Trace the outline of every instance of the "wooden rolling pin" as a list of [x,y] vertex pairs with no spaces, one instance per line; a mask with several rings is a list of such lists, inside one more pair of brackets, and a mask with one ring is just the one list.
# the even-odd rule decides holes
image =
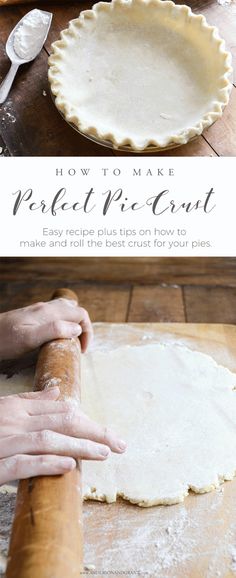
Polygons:
[[[81,469],[78,463],[78,468],[64,475],[54,476],[37,477],[20,481],[17,496],[15,515],[13,524],[7,565],[6,578],[78,578],[83,567],[82,512]],[[66,397],[80,399],[80,343],[77,339],[60,339],[47,343],[41,347],[38,358],[35,375],[35,389],[39,390],[55,385],[59,386],[62,399]],[[63,297],[77,301],[77,296],[71,291],[64,289],[54,292],[53,299]]]

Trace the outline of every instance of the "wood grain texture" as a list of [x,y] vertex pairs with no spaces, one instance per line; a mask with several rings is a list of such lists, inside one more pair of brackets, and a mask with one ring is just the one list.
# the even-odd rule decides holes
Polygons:
[[1,262],[0,291],[0,311],[5,311],[43,300],[49,300],[52,290],[65,284],[77,293],[80,304],[89,310],[92,321],[116,322],[133,321],[171,321],[236,323],[236,258],[115,258],[41,259],[21,258],[17,259],[3,258]]
[[[79,297],[80,305],[85,308],[89,309],[92,322],[99,321],[104,321],[124,322],[126,319],[127,311],[130,295],[130,288],[117,285],[108,286],[104,284],[95,285],[92,283],[82,283],[68,282],[68,286],[76,292]],[[2,293],[2,298],[0,304],[0,310],[13,309],[25,306],[26,303],[31,304],[41,300],[48,301],[54,289],[62,286],[62,280],[55,279],[50,282],[33,280],[31,283],[19,282],[7,284],[0,284],[0,288]]]
[[[47,78],[47,60],[51,43],[59,37],[60,31],[68,26],[68,21],[78,16],[80,11],[91,7],[93,2],[68,2],[64,3],[43,2],[43,8],[54,13],[51,30],[43,51],[33,64],[23,66],[18,74],[12,90],[6,103],[0,107],[0,136],[3,144],[2,148],[7,151],[9,155],[22,156],[132,156],[132,154],[117,152],[93,143],[70,128],[61,117],[54,105],[50,95]],[[187,145],[161,153],[154,153],[150,156],[210,156],[221,155],[236,156],[236,90],[234,87],[229,104],[224,113],[222,118],[195,140]],[[216,25],[219,29],[233,55],[233,61],[235,66],[236,58],[235,38],[236,30],[235,5],[221,6],[214,0],[189,0],[188,3],[194,12],[204,14],[210,24]],[[16,5],[5,5],[0,8],[0,80],[6,74],[9,64],[4,47],[10,31],[16,23],[28,10],[37,6],[34,2],[21,5],[18,1]],[[177,4],[184,4],[184,1],[178,1]],[[38,118],[43,119],[39,124]]]
[[116,286],[111,287],[103,284],[101,285],[91,285],[87,284],[85,285],[80,285],[77,292],[79,296],[79,301],[82,306],[89,310],[90,316],[92,321],[95,322],[101,321],[108,322],[124,322],[126,321],[130,297],[130,287]]
[[218,155],[223,156],[235,156],[236,152],[236,89],[234,86],[232,92],[230,96],[230,105],[226,107],[222,118],[219,123],[215,123],[204,132],[204,136],[207,141],[214,150],[216,150]]
[[196,323],[201,322],[203,318],[205,322],[212,323],[232,323],[236,324],[236,288],[226,287],[186,287],[183,289],[186,309],[186,313],[187,321]]
[[129,322],[159,322],[163,323],[172,322],[184,322],[185,320],[184,304],[182,290],[180,287],[153,287],[147,286],[139,287],[135,286],[133,290],[128,319]]
[[78,285],[78,290],[81,283],[85,282],[98,284],[159,285],[163,283],[167,284],[188,285],[225,286],[236,287],[236,258],[232,257],[225,258],[215,257],[194,258],[184,257],[160,257],[141,257],[131,258],[127,257],[89,258],[20,258],[1,258],[1,274],[0,279],[2,284],[8,284],[2,290],[2,296],[7,290],[7,298],[11,299],[18,286],[25,289],[29,298],[32,286],[43,288],[49,286],[48,295],[54,283],[58,286],[63,284],[67,286]]

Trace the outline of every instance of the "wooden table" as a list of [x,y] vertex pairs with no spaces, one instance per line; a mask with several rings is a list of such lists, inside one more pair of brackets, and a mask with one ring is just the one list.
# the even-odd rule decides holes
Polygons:
[[[5,44],[10,31],[21,17],[30,9],[37,7],[53,12],[54,16],[49,36],[43,50],[39,56],[32,64],[24,66],[18,74],[16,81],[8,99],[0,109],[0,154],[7,156],[113,156],[126,155],[95,144],[81,136],[69,127],[60,116],[53,103],[50,95],[47,78],[47,61],[51,43],[57,39],[61,30],[67,27],[68,21],[78,16],[80,11],[91,7],[94,2],[72,2],[65,0],[63,4],[47,2],[29,3],[22,5],[0,7],[0,80],[4,77],[9,67],[9,61],[5,54]],[[224,113],[223,118],[218,121],[193,142],[162,154],[166,156],[236,156],[236,87],[234,86],[231,94],[230,103]],[[175,3],[180,4],[188,3],[196,13],[203,12],[210,24],[218,26],[221,34],[226,40],[228,49],[232,52],[235,64],[236,54],[236,6],[234,2],[227,6],[219,5],[217,0],[191,0],[187,2],[179,1]],[[234,83],[236,67],[234,64]]]
[[[168,507],[139,508],[121,500],[111,504],[85,502],[83,507],[85,548],[84,562],[87,567],[92,566],[91,572],[85,574],[105,578],[135,576],[154,578],[231,578],[235,577],[236,505],[236,478],[216,490],[207,494],[199,495],[192,493],[182,503]],[[168,323],[118,324],[96,324],[94,347],[104,344],[108,350],[127,344],[136,345],[143,343],[159,342],[172,343],[178,341],[179,344],[210,354],[217,362],[236,372],[236,329],[233,325]],[[10,524],[10,512],[1,512],[1,505],[6,504],[6,498],[0,494],[0,516],[3,528]],[[9,511],[14,499],[10,493],[8,499]],[[27,379],[30,384],[29,375]]]
[[[1,260],[0,295],[0,307],[2,311],[23,306],[27,303],[50,298],[53,289],[65,283],[77,292],[82,305],[88,308],[93,321],[124,323],[156,322],[154,328],[157,336],[163,323],[180,322],[178,326],[173,324],[169,330],[180,338],[180,332],[184,330],[186,346],[195,346],[204,351],[206,340],[209,353],[220,363],[226,363],[231,370],[236,371],[235,359],[236,339],[235,328],[221,329],[204,325],[198,327],[198,340],[193,332],[193,323],[222,323],[236,324],[236,259],[232,258],[110,258],[106,259],[84,258],[59,259],[7,258]],[[106,505],[97,503],[88,503],[84,506],[85,526],[85,564],[94,564],[101,578],[101,571],[142,569],[141,577],[145,578],[144,572],[150,570],[149,578],[232,578],[233,553],[230,549],[235,536],[232,519],[227,516],[230,510],[235,521],[235,482],[225,484],[223,493],[215,492],[200,496],[190,495],[185,503],[168,508],[141,509],[121,501],[117,504]],[[1,572],[1,551],[6,553],[15,497],[15,491],[9,495],[0,495],[0,576]],[[137,542],[135,557],[128,559],[130,539]],[[145,550],[145,532],[149,539],[148,555],[152,565],[146,563]],[[204,533],[199,532],[199,523],[204,522],[206,510],[209,514]],[[22,360],[21,368],[28,367],[35,362],[33,358]],[[106,324],[97,327],[96,332],[102,332],[105,341]],[[159,553],[155,560],[157,571],[152,572],[155,551]],[[96,523],[98,518],[101,523],[98,536]],[[219,561],[223,564],[221,576],[216,573],[220,570]],[[215,329],[218,330],[219,339],[214,339]],[[129,533],[131,519],[134,532]],[[12,362],[5,368],[13,370]],[[205,538],[209,546],[206,554]],[[195,556],[189,551],[194,546]],[[104,575],[112,578],[112,573]],[[229,573],[224,572],[228,565]]]
[[48,300],[55,289],[64,285],[77,292],[81,305],[88,309],[93,322],[162,322],[223,323],[236,324],[236,258],[183,258],[179,257],[157,258],[86,258],[5,258],[1,260],[0,289],[0,312],[24,306],[40,300]]

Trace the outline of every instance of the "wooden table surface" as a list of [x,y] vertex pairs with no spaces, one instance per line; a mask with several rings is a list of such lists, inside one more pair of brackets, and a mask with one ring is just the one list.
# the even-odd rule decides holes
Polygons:
[[77,292],[81,305],[88,309],[93,322],[160,322],[223,323],[236,324],[236,258],[121,258],[81,258],[1,258],[0,289],[0,312],[16,308],[41,300],[48,300],[56,288],[66,286]]
[[[139,508],[121,500],[114,504],[98,504],[90,501],[84,504],[84,523],[85,551],[84,562],[95,566],[95,576],[112,578],[114,574],[119,578],[126,576],[148,578],[233,578],[235,574],[235,565],[234,561],[236,538],[236,525],[235,521],[236,509],[236,478],[216,491],[201,495],[190,493],[183,503],[169,507]],[[176,343],[211,355],[217,362],[235,372],[236,368],[235,350],[236,346],[236,327],[231,325],[143,323],[145,324],[98,324],[95,328],[95,336],[94,347],[101,348],[101,342],[109,351],[124,345],[142,345],[144,335],[149,343]],[[148,474],[140,470],[140,477]]]
[[[47,78],[47,61],[51,43],[57,39],[61,30],[67,27],[68,21],[78,16],[80,11],[91,7],[94,2],[72,2],[65,0],[64,4],[47,2],[30,3],[14,6],[8,5],[0,7],[0,80],[4,77],[9,67],[9,61],[5,53],[5,43],[10,32],[17,22],[29,9],[41,7],[46,10],[53,12],[53,23],[46,43],[38,58],[32,64],[23,66],[19,72],[13,88],[8,99],[0,108],[0,155],[10,156],[117,156],[126,154],[111,150],[95,144],[81,136],[68,126],[60,116],[53,103],[50,95]],[[167,152],[161,153],[165,156],[236,156],[236,85],[234,85],[228,105],[221,119],[204,132],[204,134],[189,144]],[[191,0],[187,2],[179,1],[175,3],[180,4],[188,3],[195,13],[204,13],[209,23],[218,27],[227,44],[227,48],[232,52],[234,63],[234,82],[235,84],[236,34],[236,6],[234,1],[228,5],[220,5],[217,0]]]
[[[140,508],[122,500],[112,504],[102,504],[89,501],[84,503],[83,509],[84,521],[84,561],[86,566],[93,565],[93,572],[84,572],[88,576],[94,575],[100,578],[111,578],[115,575],[120,578],[124,576],[158,578],[229,578],[235,577],[236,503],[236,478],[214,491],[200,496],[191,492],[184,502],[170,507]],[[154,342],[177,343],[211,355],[217,362],[236,372],[236,327],[232,325],[171,323],[117,324],[101,323],[95,325],[95,334],[94,347],[101,348],[101,343],[108,351],[125,344],[136,345]],[[12,515],[10,511],[14,500],[14,495],[8,493],[8,500],[0,491],[0,558],[5,553]],[[33,378],[33,373],[25,372],[25,389],[27,390]],[[1,395],[9,393],[7,379]],[[15,392],[19,392],[19,384],[15,381]],[[1,544],[1,534],[3,530],[3,539]]]
[[[0,289],[0,310],[4,311],[49,298],[55,288],[66,284],[77,292],[82,306],[88,308],[93,321],[122,323],[181,323],[188,322],[185,326],[171,326],[171,334],[184,331],[187,346],[194,345],[198,333],[197,348],[204,351],[207,343],[208,352],[220,363],[226,363],[231,370],[236,371],[235,358],[236,333],[234,327],[225,328],[200,326],[193,331],[193,323],[220,323],[236,324],[236,258],[198,258],[111,258],[105,259],[85,258],[57,259],[7,258],[1,259]],[[190,495],[185,503],[169,508],[140,509],[134,506],[121,502],[109,505],[87,503],[84,508],[85,522],[85,564],[95,564],[99,578],[101,569],[109,572],[105,575],[113,578],[108,569],[129,571],[133,568],[142,567],[141,576],[145,576],[144,572],[151,570],[149,577],[157,578],[200,578],[233,577],[233,554],[232,541],[235,537],[235,491],[235,481],[225,485],[223,494],[215,492],[201,496]],[[1,553],[6,551],[14,505],[14,494],[6,496],[0,494],[0,576],[1,572]],[[131,559],[127,558],[130,551],[127,547],[131,539],[138,542]],[[33,366],[34,356],[21,360],[20,368]],[[152,565],[146,563],[145,535],[150,537],[148,552]],[[0,371],[14,372],[13,362],[0,366]],[[100,523],[99,539],[95,541],[96,521],[99,517]],[[198,529],[205,520],[208,511],[208,520],[203,533]],[[131,536],[129,532],[131,518],[134,531]],[[155,559],[156,569],[153,573],[155,548],[158,553]],[[155,331],[160,330],[164,326],[156,325]],[[199,556],[193,555],[192,546]]]

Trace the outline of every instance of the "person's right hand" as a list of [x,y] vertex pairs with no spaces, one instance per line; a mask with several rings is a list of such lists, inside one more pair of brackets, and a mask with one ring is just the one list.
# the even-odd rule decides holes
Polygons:
[[123,453],[127,445],[112,432],[99,425],[88,418],[81,410],[78,403],[73,401],[56,401],[59,395],[59,388],[55,387],[41,392],[26,393],[2,397],[0,399],[0,485],[13,480],[43,475],[56,475],[65,473],[75,468],[77,459],[98,460],[103,461],[109,456],[110,452]]
[[88,313],[74,301],[63,298],[59,298],[46,302],[41,302],[22,308],[5,312],[0,314],[0,359],[12,359],[29,351],[39,347],[44,343],[55,339],[80,337],[82,353],[86,350],[93,333],[92,326]]

